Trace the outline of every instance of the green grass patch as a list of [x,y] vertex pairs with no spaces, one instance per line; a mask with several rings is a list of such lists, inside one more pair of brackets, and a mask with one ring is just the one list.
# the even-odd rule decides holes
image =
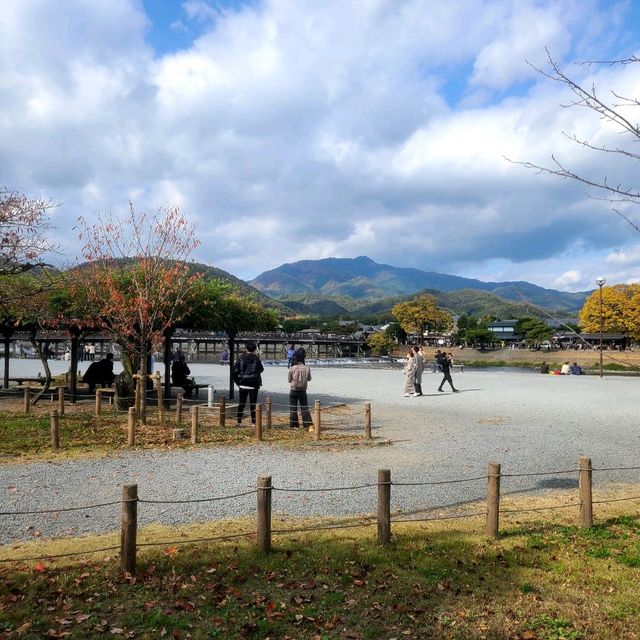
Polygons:
[[[640,543],[636,519],[612,519],[600,525],[597,536],[576,527],[537,524],[529,531],[522,523],[495,542],[476,534],[474,524],[442,523],[395,525],[392,544],[384,549],[375,543],[375,527],[275,536],[273,553],[261,555],[249,537],[230,542],[185,544],[145,548],[140,552],[136,578],[121,576],[116,557],[72,559],[0,565],[0,638],[9,638],[185,638],[298,638],[355,639],[393,638],[574,640],[631,638],[640,633],[637,598],[638,567],[626,559],[637,557]],[[219,524],[192,526],[181,531],[156,529],[142,532],[144,539],[188,538],[220,531]],[[62,542],[20,544],[2,554],[61,553],[69,549]],[[71,541],[87,548],[116,543],[116,536]],[[604,542],[611,555],[603,558],[589,551]],[[236,530],[252,530],[252,522],[236,522]]]
[[[52,451],[50,419],[47,411],[38,407],[38,411],[28,415],[18,412],[0,412],[0,463],[18,460],[49,459],[54,458],[100,456],[124,449],[131,449],[127,444],[127,415],[107,410],[99,416],[88,413],[85,405],[82,411],[77,407],[59,419],[60,449],[56,452]],[[165,425],[161,426],[155,409],[151,414],[146,425],[138,425],[136,432],[136,449],[168,449],[192,447],[249,445],[256,442],[255,429],[248,421],[246,417],[242,427],[235,426],[235,417],[227,417],[226,427],[220,427],[217,413],[209,414],[200,410],[199,444],[191,445],[189,437],[191,426],[189,412],[179,425],[175,421],[175,411],[166,417]],[[273,429],[263,428],[263,440],[268,443],[277,443],[293,447],[303,447],[311,443],[313,435],[304,429],[288,429],[288,417],[278,416],[273,419]],[[346,435],[330,431],[323,433],[323,439],[338,443],[359,440],[357,435]],[[323,414],[324,427],[331,428],[332,422],[339,424],[341,407]],[[185,430],[186,439],[173,441],[173,430],[178,427]]]

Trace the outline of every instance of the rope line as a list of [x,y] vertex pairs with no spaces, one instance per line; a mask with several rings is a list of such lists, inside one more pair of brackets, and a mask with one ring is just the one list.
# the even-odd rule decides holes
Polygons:
[[488,476],[481,476],[479,477],[470,478],[455,480],[440,481],[420,482],[397,482],[393,481],[389,484],[396,486],[423,486],[440,485],[460,483],[470,482],[475,481],[482,480],[486,480]]
[[460,519],[472,517],[486,516],[487,512],[482,510],[481,512],[477,512],[461,514],[457,514],[448,516],[439,516],[420,518],[391,519],[391,524],[402,523],[427,522],[441,520]]
[[137,502],[151,504],[178,504],[197,503],[218,501],[237,498],[258,493],[256,489],[245,492],[231,495],[207,498],[178,500],[169,500],[139,499]]
[[348,529],[366,527],[377,524],[377,520],[370,520],[372,521],[358,523],[339,525],[330,525],[306,528],[276,529],[272,529],[271,534],[283,534],[305,532],[311,532],[327,530]]
[[0,512],[0,516],[29,515],[44,514],[66,512],[83,510],[87,510],[120,504],[123,502],[136,502],[136,500],[120,500],[116,501],[93,505],[52,509],[25,511],[18,511],[10,512],[12,511]]
[[556,509],[568,508],[575,507],[579,507],[581,503],[566,503],[568,504],[550,506],[546,507],[536,507],[519,509],[507,510],[500,509],[499,513],[516,513],[529,512],[544,511]]
[[[377,487],[378,483],[370,483],[372,484],[367,484],[351,486],[322,488],[293,488],[272,486],[273,491],[292,492],[324,492],[337,491],[356,490],[373,487]],[[391,484],[389,483],[379,483],[382,484]]]
[[241,538],[258,535],[256,531],[237,534],[232,534],[224,536],[220,536],[173,541],[147,542],[137,542],[136,547],[145,547],[169,545],[186,544],[211,541],[228,540]]
[[502,474],[490,476],[488,477],[522,477],[539,476],[558,475],[575,473],[580,470],[578,468],[568,470],[563,470],[543,472],[518,473],[516,474]]
[[622,467],[600,468],[593,468],[592,471],[609,471],[630,470],[640,470],[640,466],[635,466],[633,467]]
[[639,500],[640,496],[631,496],[633,497],[629,497],[613,499],[594,501],[592,501],[592,504],[603,504],[607,503],[624,501],[635,500]]
[[43,556],[37,556],[22,558],[10,559],[12,558],[6,558],[0,559],[0,563],[10,563],[25,562],[37,560],[48,560],[67,557],[77,556],[96,553],[115,550],[119,550],[121,546],[114,546],[78,552]]

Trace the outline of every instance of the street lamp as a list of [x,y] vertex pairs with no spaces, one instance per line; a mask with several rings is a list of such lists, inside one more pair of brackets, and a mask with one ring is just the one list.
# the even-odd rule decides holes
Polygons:
[[599,342],[600,353],[599,357],[600,363],[600,377],[603,378],[603,304],[602,289],[606,281],[604,277],[600,276],[596,278],[596,283],[599,288],[599,311],[600,319]]

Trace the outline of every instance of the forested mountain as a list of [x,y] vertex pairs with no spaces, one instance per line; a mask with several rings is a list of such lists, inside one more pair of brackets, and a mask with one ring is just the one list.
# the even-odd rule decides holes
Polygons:
[[330,258],[319,260],[306,260],[282,265],[275,269],[263,273],[248,283],[270,297],[302,301],[307,297],[316,304],[321,300],[336,300],[341,305],[340,298],[349,297],[358,300],[375,301],[394,296],[406,296],[427,289],[445,292],[472,290],[494,294],[505,300],[530,303],[552,310],[575,313],[580,309],[590,292],[572,293],[543,288],[527,282],[484,282],[479,280],[409,268],[400,268],[377,263],[365,256],[351,259]]

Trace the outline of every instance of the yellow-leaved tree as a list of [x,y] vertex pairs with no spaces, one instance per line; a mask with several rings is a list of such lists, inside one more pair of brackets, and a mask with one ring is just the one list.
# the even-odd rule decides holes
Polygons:
[[438,308],[435,297],[428,294],[423,294],[413,300],[397,304],[392,308],[392,313],[397,319],[401,327],[408,333],[415,333],[419,335],[421,343],[423,338],[425,331],[436,332],[446,331],[452,327],[453,323],[451,315],[447,312]]
[[[602,288],[602,328],[604,332],[624,333],[633,339],[640,339],[640,284],[620,285],[607,286]],[[600,328],[600,293],[597,289],[586,301],[579,315],[580,324],[586,332],[598,332]]]

